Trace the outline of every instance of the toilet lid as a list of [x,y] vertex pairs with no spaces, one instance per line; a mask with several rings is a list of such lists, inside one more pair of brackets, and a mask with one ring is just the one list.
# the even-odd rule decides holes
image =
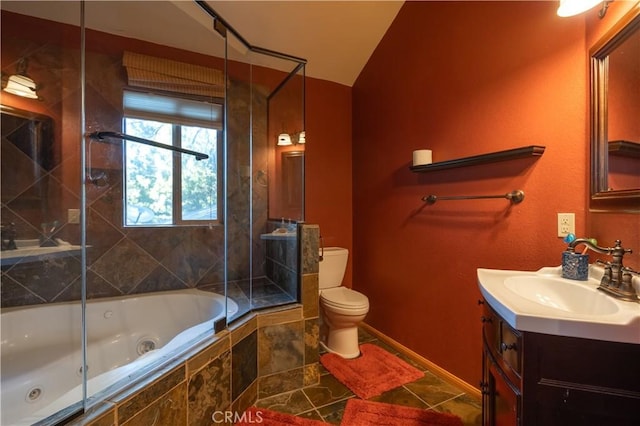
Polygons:
[[345,287],[338,287],[322,290],[320,296],[324,303],[328,305],[343,308],[360,309],[368,306],[369,304],[368,298],[363,294]]

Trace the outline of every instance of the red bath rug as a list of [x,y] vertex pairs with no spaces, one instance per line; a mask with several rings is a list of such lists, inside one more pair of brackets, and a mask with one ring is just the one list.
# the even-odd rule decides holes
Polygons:
[[278,412],[262,408],[254,407],[250,407],[242,414],[235,424],[241,426],[255,425],[268,426],[327,426],[326,423],[316,420],[299,417],[290,414]]
[[360,398],[367,399],[381,394],[386,391],[416,380],[424,376],[424,373],[381,348],[373,344],[361,344],[360,349],[361,354],[358,358],[346,359],[332,353],[328,353],[321,356],[320,360],[323,366]]
[[384,403],[362,400],[353,398],[348,400],[342,420],[340,425],[349,426],[449,426],[464,426],[461,418],[452,414],[440,413],[435,411]]

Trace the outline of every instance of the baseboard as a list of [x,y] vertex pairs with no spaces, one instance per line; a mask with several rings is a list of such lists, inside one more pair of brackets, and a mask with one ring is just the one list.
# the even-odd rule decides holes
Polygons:
[[379,331],[366,323],[360,323],[359,326],[372,335],[383,341],[395,349],[400,353],[418,362],[427,366],[428,370],[445,381],[462,389],[467,393],[481,400],[481,394],[480,390],[454,375],[443,368],[425,358]]

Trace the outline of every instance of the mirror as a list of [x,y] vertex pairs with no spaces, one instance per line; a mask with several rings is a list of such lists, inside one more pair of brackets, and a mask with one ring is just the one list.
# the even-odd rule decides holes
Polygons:
[[590,50],[592,86],[591,101],[591,156],[592,160],[591,177],[591,192],[592,200],[640,198],[640,110],[640,34],[640,7],[635,7],[626,15]]
[[304,151],[288,151],[282,153],[281,166],[281,177],[282,181],[280,185],[281,191],[281,202],[283,217],[294,218],[298,218],[302,216],[301,208],[303,201],[303,187],[302,183],[304,178]]

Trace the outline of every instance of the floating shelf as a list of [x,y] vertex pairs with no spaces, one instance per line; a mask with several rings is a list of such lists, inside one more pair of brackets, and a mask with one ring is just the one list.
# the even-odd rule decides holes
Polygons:
[[640,157],[640,144],[633,142],[621,140],[611,141],[608,144],[608,150],[611,155],[615,155],[629,157]]
[[410,170],[414,172],[425,172],[462,167],[503,161],[528,157],[541,156],[544,152],[545,146],[532,145],[523,147],[473,156],[450,160],[437,162],[424,165],[410,166]]

